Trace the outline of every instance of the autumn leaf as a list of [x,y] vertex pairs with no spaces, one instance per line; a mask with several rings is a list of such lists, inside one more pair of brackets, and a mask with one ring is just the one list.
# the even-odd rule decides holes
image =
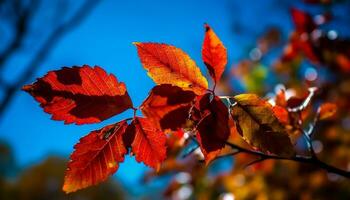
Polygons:
[[132,122],[129,127],[127,131],[128,138],[126,144],[127,146],[131,146],[132,152],[135,156],[137,162],[142,162],[148,166],[158,170],[160,167],[161,162],[165,160],[166,156],[166,135],[155,126],[151,121],[146,118],[136,117]]
[[312,62],[316,64],[320,62],[319,56],[316,53],[314,46],[312,46],[312,43],[308,40],[303,40],[299,34],[293,34],[290,39],[289,43],[286,47],[283,54],[282,59],[284,61],[292,61],[293,59],[297,59],[301,55],[305,56],[307,58]]
[[219,81],[227,63],[227,53],[226,49],[223,44],[215,33],[208,24],[205,24],[205,29],[206,31],[204,40],[202,48],[202,58],[204,62],[208,69],[210,75],[213,79],[216,84]]
[[75,123],[79,125],[82,124],[96,123],[102,121],[122,112],[132,107],[132,102],[126,90],[125,84],[118,81],[114,75],[109,75],[101,68],[97,66],[91,67],[85,65],[81,67],[77,67],[77,66],[70,68],[65,67],[59,70],[51,71],[42,78],[37,79],[35,83],[24,86],[22,89],[32,95],[40,104],[44,111],[52,115],[52,119],[57,120],[63,120],[66,124]]
[[316,27],[316,26],[311,16],[307,13],[301,10],[294,8],[292,8],[291,11],[292,18],[295,25],[296,31],[299,33],[308,32],[306,33],[311,33]]
[[281,107],[286,108],[287,106],[287,101],[285,89],[284,91],[283,89],[281,90],[276,93],[275,100],[276,105]]
[[289,157],[293,155],[294,151],[293,146],[290,139],[283,126],[276,117],[273,112],[272,107],[269,103],[265,101],[260,99],[257,95],[253,94],[243,94],[233,97],[238,104],[231,109],[231,114],[236,123],[237,129],[244,139],[250,144],[254,147],[264,152],[268,152],[283,156]]
[[228,109],[218,96],[214,96],[212,100],[210,94],[206,94],[200,97],[197,107],[202,113],[202,117],[198,123],[197,128],[197,132],[196,136],[198,140],[201,150],[204,156],[205,160],[207,164],[220,154],[221,149],[225,147],[225,143],[227,140],[230,134]]
[[71,156],[71,160],[68,164],[68,169],[67,167],[63,188],[66,193],[70,193],[83,188],[97,184],[105,180],[115,172],[116,172],[119,166],[119,163],[124,161],[124,157],[127,152],[127,150],[123,142],[123,136],[128,125],[125,120],[115,124],[109,125],[99,130],[92,131],[91,133],[80,139],[79,143],[74,146],[75,150]]
[[279,121],[283,124],[288,124],[289,120],[289,117],[287,109],[281,106],[275,105],[272,109],[274,114]]
[[136,45],[139,57],[144,68],[148,71],[148,75],[158,84],[171,84],[182,88],[185,90],[189,90],[194,92],[198,95],[203,94],[208,88],[208,83],[206,79],[202,74],[200,70],[192,59],[182,50],[171,45],[155,43],[140,43],[136,42],[135,45]]
[[350,56],[346,56],[345,54],[341,53],[340,53],[336,56],[335,61],[337,65],[338,65],[341,70],[347,73],[349,73],[350,71]]
[[319,117],[320,120],[324,120],[329,119],[335,116],[337,112],[337,108],[336,104],[330,103],[325,103],[320,106],[318,111]]
[[154,87],[147,98],[142,104],[140,108],[143,114],[149,119],[153,121],[160,129],[164,130],[168,129],[172,130],[176,130],[180,128],[185,124],[188,117],[189,110],[191,106],[191,103],[195,97],[195,94],[191,91],[183,91],[180,87],[174,86],[167,84],[162,84]]

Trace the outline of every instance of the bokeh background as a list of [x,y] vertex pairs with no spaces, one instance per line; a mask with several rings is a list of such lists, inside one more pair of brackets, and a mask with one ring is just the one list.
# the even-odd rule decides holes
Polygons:
[[[35,77],[42,77],[47,71],[58,69],[64,66],[99,65],[125,83],[135,105],[139,105],[147,95],[154,84],[140,64],[136,50],[132,43],[137,41],[144,42],[148,41],[172,44],[181,48],[191,56],[203,70],[207,74],[201,60],[201,46],[204,35],[203,23],[210,24],[228,49],[229,61],[225,81],[226,87],[221,86],[221,93],[232,94],[249,91],[265,95],[274,91],[276,85],[283,83],[288,86],[319,86],[323,84],[322,80],[338,80],[339,72],[332,73],[326,68],[316,68],[312,62],[304,61],[291,75],[277,74],[275,64],[282,55],[292,33],[295,29],[291,15],[291,8],[297,8],[311,13],[314,20],[322,24],[321,29],[328,38],[350,38],[350,1],[332,0],[317,1],[289,0],[222,0],[218,1],[202,0],[153,1],[137,0],[132,1],[92,0],[79,1],[75,0],[0,0],[0,149],[0,199],[144,199],[165,198],[163,194],[172,177],[170,175],[157,178],[144,184],[144,175],[151,170],[129,157],[121,164],[117,173],[105,184],[66,196],[61,190],[65,166],[74,145],[83,135],[130,115],[129,111],[99,124],[82,126],[66,125],[62,122],[50,120],[50,116],[44,113],[31,96],[19,90],[23,85],[35,81]],[[232,170],[232,159],[213,164],[212,170],[221,172]],[[340,122],[349,136],[350,122],[348,107],[345,120]],[[179,195],[170,197],[174,199],[198,198]],[[344,73],[342,78],[348,82],[349,74]],[[226,200],[230,200],[234,198],[231,194]],[[345,151],[350,150],[347,142]],[[345,87],[350,87],[349,81]]]

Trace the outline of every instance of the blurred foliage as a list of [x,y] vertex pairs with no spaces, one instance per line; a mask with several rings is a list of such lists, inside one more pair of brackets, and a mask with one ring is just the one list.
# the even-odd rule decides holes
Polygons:
[[[22,170],[12,171],[17,168],[10,147],[3,143],[0,143],[0,160],[1,164],[0,185],[0,200],[61,200],[65,199],[76,200],[94,200],[109,199],[118,200],[125,199],[125,193],[120,185],[112,179],[95,187],[92,187],[82,191],[67,195],[62,191],[63,179],[67,161],[59,157],[52,156],[38,164]],[[18,176],[14,175],[18,174]]]
[[[278,103],[282,91],[288,103],[293,104],[306,96],[310,87],[317,87],[318,91],[302,117],[308,124],[312,124],[312,113],[316,113],[318,106],[323,102],[334,102],[338,107],[336,115],[326,120],[319,121],[315,127],[313,145],[318,157],[323,161],[345,170],[350,170],[350,38],[343,37],[339,31],[343,29],[338,22],[350,19],[336,13],[337,9],[345,13],[350,11],[350,1],[314,1],[304,0],[303,4],[304,10],[291,8],[291,19],[294,24],[295,30],[289,33],[286,41],[278,28],[274,27],[267,31],[259,38],[254,46],[247,54],[247,58],[232,66],[226,73],[223,80],[219,85],[220,93],[230,95],[241,92],[236,90],[236,82],[240,84],[246,92],[256,93],[273,103]],[[255,199],[261,200],[274,199],[301,199],[305,200],[322,199],[350,199],[350,180],[325,171],[315,166],[288,161],[266,160],[250,164],[260,158],[242,153],[234,155],[234,163],[231,170],[212,173],[219,166],[223,163],[230,163],[231,156],[225,156],[208,166],[195,161],[203,159],[201,153],[196,150],[196,145],[183,139],[177,139],[174,135],[174,140],[169,149],[168,159],[158,173],[150,173],[145,176],[146,181],[169,174],[173,177],[168,187],[164,192],[166,198],[175,200],[184,199],[198,199],[202,200],[217,199],[227,200],[242,199],[246,200]],[[300,155],[306,152],[306,145],[296,137],[296,147]],[[241,146],[247,145],[238,137],[230,139]],[[186,153],[179,151],[182,145],[189,146]],[[225,153],[233,156],[233,151]],[[310,127],[300,127],[306,129]]]
[[[336,13],[334,7],[348,13],[350,10],[349,1],[341,0],[304,0],[304,10],[292,9],[290,18],[294,23],[294,30],[286,35],[276,26],[263,33],[246,55],[246,58],[236,63],[225,73],[224,78],[218,86],[221,94],[231,94],[239,93],[234,83],[239,83],[246,92],[256,93],[276,103],[280,92],[284,91],[286,98],[291,101],[306,96],[309,87],[315,87],[319,88],[312,103],[306,110],[305,120],[310,121],[309,113],[315,113],[321,102],[333,102],[339,107],[335,116],[323,121],[319,121],[315,127],[314,142],[315,151],[321,160],[343,169],[350,169],[350,39],[341,35],[338,21],[349,21]],[[249,165],[258,158],[243,153],[218,159],[208,166],[197,160],[203,160],[203,156],[198,149],[198,145],[192,140],[185,140],[175,134],[169,136],[168,158],[158,172],[150,172],[144,176],[145,185],[152,180],[170,176],[170,180],[163,192],[164,198],[177,200],[184,199],[196,199],[205,200],[214,199],[231,200],[300,199],[304,200],[323,199],[350,199],[350,180],[327,172],[315,166],[288,161],[267,160]],[[42,163],[24,170],[20,172],[18,177],[14,178],[18,171],[10,150],[6,145],[1,145],[0,150],[0,199],[125,199],[125,194],[117,183],[110,181],[96,187],[92,187],[67,196],[61,190],[66,161],[56,157],[51,157]],[[301,155],[305,152],[305,144],[297,140],[296,148]],[[243,147],[247,145],[239,136],[229,139]],[[219,170],[222,165],[229,166],[229,170]],[[180,150],[183,144],[189,146],[184,152]],[[225,154],[235,154],[226,150]]]

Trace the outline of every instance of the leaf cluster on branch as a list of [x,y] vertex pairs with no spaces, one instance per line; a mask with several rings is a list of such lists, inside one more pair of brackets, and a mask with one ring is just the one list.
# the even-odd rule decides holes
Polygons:
[[[117,171],[119,164],[124,161],[125,155],[130,154],[134,156],[136,160],[158,171],[168,155],[185,148],[186,144],[191,140],[198,143],[200,151],[207,166],[212,161],[221,157],[239,154],[257,155],[258,159],[249,165],[269,159],[288,160],[313,164],[330,172],[349,177],[350,173],[322,162],[317,158],[312,145],[313,128],[318,121],[333,117],[336,112],[336,106],[331,103],[322,104],[318,111],[312,112],[314,119],[313,126],[308,130],[303,129],[305,116],[311,114],[307,108],[316,92],[316,88],[310,88],[308,95],[301,99],[291,101],[286,99],[284,91],[280,91],[276,96],[273,103],[255,94],[241,94],[233,96],[219,96],[215,93],[217,84],[220,80],[227,64],[227,51],[223,44],[210,26],[206,24],[204,41],[202,48],[202,59],[209,72],[212,84],[211,88],[196,63],[182,50],[169,44],[135,42],[141,63],[156,84],[147,97],[139,107],[134,106],[124,83],[119,81],[114,75],[106,73],[101,67],[77,66],[51,71],[34,83],[23,87],[23,90],[32,95],[40,104],[44,111],[52,115],[52,119],[64,121],[67,125],[73,123],[80,125],[100,122],[130,109],[134,111],[134,115],[129,118],[94,131],[83,137],[75,146],[66,173],[63,190],[68,193],[100,183]],[[309,155],[298,155],[295,149],[296,140],[303,136],[309,148]],[[243,146],[233,142],[238,135],[246,142]],[[143,116],[136,116],[136,110],[141,110]],[[190,151],[185,157],[195,151]],[[173,148],[176,143],[178,148]]]

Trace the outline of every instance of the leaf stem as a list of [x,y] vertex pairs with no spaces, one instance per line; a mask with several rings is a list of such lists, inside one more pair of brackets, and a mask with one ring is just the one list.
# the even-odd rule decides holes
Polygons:
[[133,113],[133,118],[137,117],[136,116],[136,113],[138,109],[138,108],[133,107],[131,108],[134,112]]
[[214,95],[215,95],[215,91],[217,83],[216,79],[214,82],[214,84],[212,90]]

